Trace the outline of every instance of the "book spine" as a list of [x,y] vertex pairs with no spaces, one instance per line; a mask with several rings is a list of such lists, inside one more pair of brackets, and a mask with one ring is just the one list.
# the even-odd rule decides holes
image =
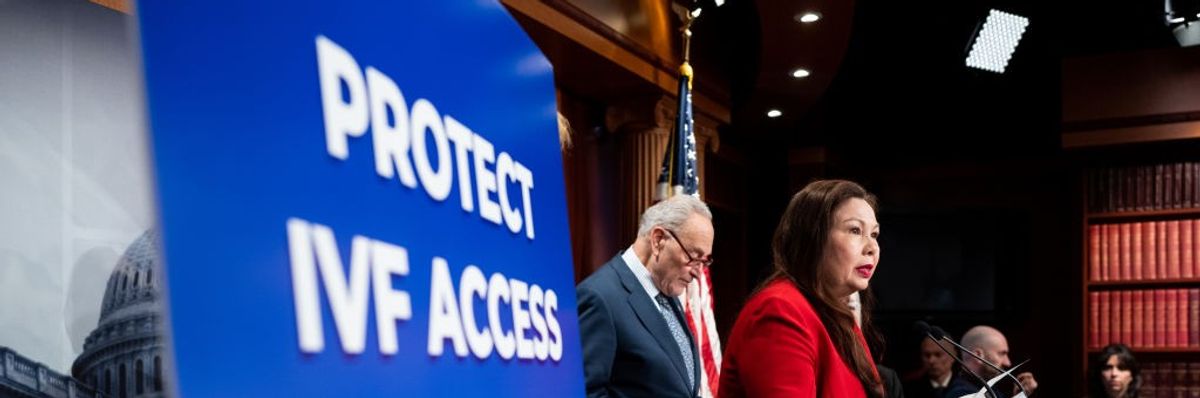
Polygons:
[[1132,236],[1130,223],[1119,224],[1119,237],[1120,263],[1119,280],[1130,280],[1132,271],[1131,248],[1132,248],[1131,241]]
[[1110,295],[1111,292],[1106,291],[1100,292],[1098,300],[1100,305],[1099,313],[1100,317],[1097,344],[1098,347],[1102,347],[1108,344],[1111,340],[1112,323],[1113,319],[1112,314],[1112,305]]
[[1147,279],[1155,279],[1160,278],[1157,269],[1158,265],[1156,233],[1155,222],[1142,222],[1144,246],[1143,247],[1143,267],[1146,272]]
[[1144,326],[1142,321],[1144,318],[1144,304],[1143,291],[1138,290],[1130,292],[1130,297],[1132,308],[1130,312],[1131,318],[1131,339],[1126,341],[1132,346],[1140,348],[1145,346],[1145,339]]
[[1118,341],[1126,344],[1130,344],[1132,340],[1133,323],[1132,312],[1133,314],[1132,291],[1120,291],[1120,323],[1120,337]]
[[1194,227],[1194,221],[1190,219],[1180,221],[1180,243],[1181,253],[1180,260],[1181,264],[1180,269],[1181,269],[1180,276],[1184,278],[1193,278],[1194,250],[1194,237],[1193,233]]
[[1191,347],[1200,347],[1200,288],[1188,289],[1188,310],[1189,314],[1188,318],[1189,322],[1188,333],[1189,331],[1188,345]]
[[1168,308],[1165,289],[1154,290],[1155,298],[1154,297],[1155,305],[1154,303],[1155,318],[1154,323],[1155,343],[1156,347],[1168,347],[1167,333],[1167,328],[1166,324]]
[[1167,238],[1168,252],[1167,250],[1169,270],[1168,271],[1168,277],[1172,279],[1176,279],[1181,277],[1181,269],[1180,256],[1181,252],[1180,243],[1180,224],[1179,220],[1167,221]]
[[1178,328],[1178,298],[1175,289],[1165,289],[1166,312],[1165,316],[1166,342],[1165,347],[1178,347],[1179,345],[1177,330]]
[[1146,279],[1146,274],[1144,270],[1143,259],[1144,250],[1143,249],[1142,230],[1141,223],[1130,223],[1130,240],[1131,244],[1130,253],[1131,271],[1130,278],[1139,280]]

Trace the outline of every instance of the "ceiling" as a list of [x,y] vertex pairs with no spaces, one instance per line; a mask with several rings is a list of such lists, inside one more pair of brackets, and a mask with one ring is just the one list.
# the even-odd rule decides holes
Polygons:
[[[849,155],[884,161],[931,156],[970,158],[987,154],[1028,155],[1060,153],[1061,59],[1067,57],[1177,46],[1161,20],[1161,0],[1058,0],[937,0],[922,2],[879,0],[727,0],[720,8],[706,8],[693,27],[692,62],[696,72],[696,90],[700,95],[729,107],[732,122],[722,128],[722,142],[765,139],[794,148],[821,146]],[[566,0],[547,2],[563,10],[577,10],[592,29],[620,38],[622,46],[661,70],[673,70],[678,63],[678,20],[668,4],[690,0]],[[602,101],[659,93],[660,88],[611,65],[614,60],[563,39],[536,24],[526,24],[555,64],[561,88]],[[1003,75],[965,67],[965,57],[977,27],[992,8],[1027,17],[1031,21]],[[795,16],[814,11],[823,17],[817,22],[802,25]],[[791,72],[802,66],[813,73],[805,79],[792,78]],[[780,118],[766,117],[769,109],[782,110]]]
[[[1162,1],[1096,1],[974,0],[907,2],[878,0],[834,1],[729,0],[724,7],[702,17],[712,19],[698,22],[694,42],[698,72],[716,68],[728,81],[734,117],[729,136],[766,136],[785,140],[793,147],[828,146],[879,158],[947,153],[946,147],[953,148],[949,156],[974,156],[986,152],[1033,154],[1060,151],[1060,62],[1063,57],[1177,46],[1161,21]],[[977,26],[992,8],[1028,17],[1031,21],[1005,73],[997,74],[965,67],[965,56]],[[806,11],[818,11],[824,18],[812,24],[799,24],[793,16]],[[791,78],[791,70],[804,66],[813,72],[807,79]],[[767,109],[781,109],[782,117],[767,118]]]

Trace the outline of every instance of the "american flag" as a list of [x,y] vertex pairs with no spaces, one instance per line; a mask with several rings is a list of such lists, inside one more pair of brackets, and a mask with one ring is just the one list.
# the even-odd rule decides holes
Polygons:
[[[684,194],[699,197],[699,181],[697,169],[696,143],[693,128],[691,88],[692,71],[690,65],[685,63],[681,66],[678,92],[679,104],[674,132],[671,136],[663,161],[662,169],[657,184],[655,200],[659,201],[673,195]],[[683,299],[688,325],[696,339],[698,352],[702,367],[699,390],[701,397],[714,397],[718,390],[719,374],[721,363],[721,348],[712,307],[711,280],[708,268],[704,268],[699,279],[691,281]]]

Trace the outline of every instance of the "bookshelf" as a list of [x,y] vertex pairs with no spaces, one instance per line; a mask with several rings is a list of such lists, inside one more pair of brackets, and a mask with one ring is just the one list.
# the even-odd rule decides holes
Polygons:
[[1144,380],[1142,397],[1200,396],[1200,161],[1084,169],[1083,263],[1084,287],[1084,364],[1106,344],[1120,342],[1132,348],[1142,365]]

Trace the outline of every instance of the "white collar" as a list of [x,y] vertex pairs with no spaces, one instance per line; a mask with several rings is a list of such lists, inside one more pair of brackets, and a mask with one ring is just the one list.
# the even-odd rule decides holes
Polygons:
[[930,379],[929,381],[934,388],[943,388],[947,387],[951,379],[953,372],[950,372],[939,381]]
[[654,283],[651,275],[646,266],[638,258],[632,246],[622,253],[621,258],[633,273],[650,299],[657,304],[656,296],[661,293]]

